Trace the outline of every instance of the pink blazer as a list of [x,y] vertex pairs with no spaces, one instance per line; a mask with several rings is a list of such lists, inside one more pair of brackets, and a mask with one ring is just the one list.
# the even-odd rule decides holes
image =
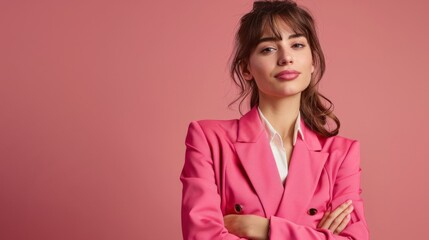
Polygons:
[[[361,197],[360,174],[361,176],[359,142],[338,136],[326,138],[320,137],[308,128],[301,119],[301,125],[305,141],[299,136],[294,147],[289,167],[289,171],[284,187],[281,182],[265,129],[261,122],[256,106],[238,120],[204,120],[191,122],[187,133],[185,161],[180,178],[183,184],[182,205],[182,227],[184,239],[212,240],[217,239],[241,239],[227,232],[223,222],[223,216],[229,214],[253,214],[265,217],[270,219],[270,239],[351,239],[364,240],[369,239],[369,231],[364,215],[364,205]],[[326,210],[333,210],[349,199],[353,200],[354,209],[349,224],[338,236],[325,229],[318,229],[317,226]]]

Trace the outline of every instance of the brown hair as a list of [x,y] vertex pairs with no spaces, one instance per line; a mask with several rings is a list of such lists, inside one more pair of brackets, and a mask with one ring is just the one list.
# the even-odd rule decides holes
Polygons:
[[[275,18],[280,18],[286,22],[295,32],[303,34],[309,43],[312,54],[313,62],[315,69],[312,75],[310,85],[301,93],[300,108],[301,116],[308,127],[320,135],[326,137],[334,136],[338,134],[340,126],[340,122],[333,112],[333,104],[329,99],[318,92],[318,85],[325,71],[325,59],[316,32],[314,21],[309,12],[292,1],[288,0],[278,1],[258,1],[254,2],[252,11],[244,15],[241,19],[239,28],[236,34],[235,43],[235,48],[230,68],[230,74],[235,83],[240,89],[240,94],[229,106],[241,99],[239,106],[239,110],[242,115],[241,106],[246,97],[250,94],[250,109],[259,103],[259,95],[257,86],[254,79],[246,82],[241,73],[242,66],[246,65],[252,51],[256,48],[258,41],[262,36],[264,28],[267,24],[277,39],[281,39],[281,35],[276,28],[275,23]],[[332,119],[335,123],[336,127],[332,130],[328,130],[325,126],[327,125],[327,118]],[[327,107],[323,104],[322,99],[330,106]]]

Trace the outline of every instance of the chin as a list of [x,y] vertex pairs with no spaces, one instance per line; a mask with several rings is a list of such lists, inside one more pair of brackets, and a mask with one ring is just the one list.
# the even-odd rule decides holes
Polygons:
[[283,91],[279,94],[282,98],[283,97],[294,96],[299,94],[303,92],[306,89],[286,89]]

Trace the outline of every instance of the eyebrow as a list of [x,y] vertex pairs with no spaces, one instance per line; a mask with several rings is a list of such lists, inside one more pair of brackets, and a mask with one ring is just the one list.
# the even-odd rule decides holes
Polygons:
[[[266,37],[259,39],[257,43],[257,45],[258,45],[263,42],[277,41],[281,40],[281,39],[274,37]],[[289,35],[288,39],[291,39],[300,37],[304,37],[304,34],[298,33],[293,34]]]

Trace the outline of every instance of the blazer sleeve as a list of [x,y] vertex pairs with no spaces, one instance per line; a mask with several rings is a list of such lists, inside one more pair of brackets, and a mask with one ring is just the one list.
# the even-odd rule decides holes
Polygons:
[[185,161],[183,169],[180,178],[183,185],[182,196],[181,216],[183,237],[185,240],[192,239],[200,240],[203,239],[223,239],[228,240],[239,239],[243,239],[229,233],[224,226],[223,215],[221,211],[221,198],[218,192],[218,188],[215,179],[214,167],[210,149],[207,139],[201,127],[198,122],[192,121],[189,126],[185,142],[186,146]]
[[364,210],[363,201],[360,195],[362,191],[360,184],[360,176],[361,172],[360,163],[360,147],[359,142],[353,141],[349,148],[347,153],[344,158],[338,171],[333,188],[333,196],[331,204],[333,210],[350,198],[353,202],[354,209],[352,212],[350,221],[345,229],[341,233],[337,235],[326,229],[316,229],[306,226],[296,224],[286,219],[274,216],[270,217],[270,239],[315,239],[338,240],[365,240],[369,239],[369,230],[364,215]]

